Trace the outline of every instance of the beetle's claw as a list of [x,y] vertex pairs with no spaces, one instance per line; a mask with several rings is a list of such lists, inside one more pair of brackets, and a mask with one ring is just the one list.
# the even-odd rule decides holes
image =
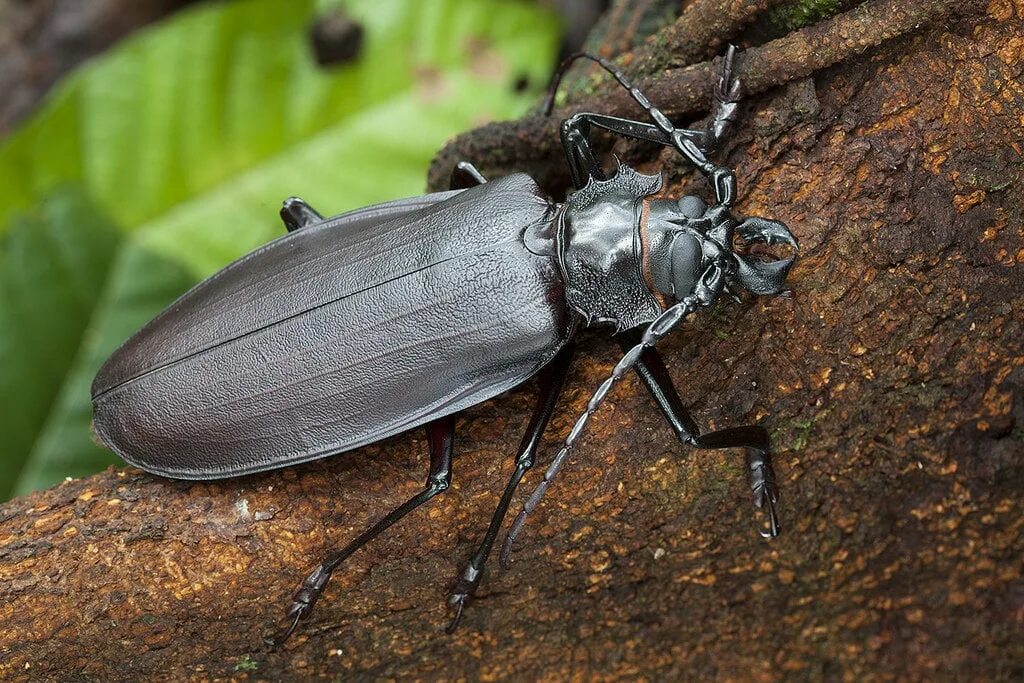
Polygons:
[[468,596],[463,596],[465,599],[456,600],[456,596],[453,595],[449,602],[454,606],[454,615],[445,630],[446,634],[451,634],[456,630],[460,623],[465,605],[468,600]]
[[291,624],[283,634],[276,638],[267,642],[275,647],[283,645],[294,632],[299,622],[306,613],[312,609],[330,578],[332,570],[320,565],[307,577],[300,588],[294,595],[286,613],[286,618],[291,619]]
[[280,647],[289,639],[296,629],[308,606],[293,602],[288,611],[287,616],[292,618],[292,622],[284,632],[275,638],[267,638],[263,640],[272,647]]
[[455,612],[451,622],[446,629],[446,633],[452,633],[458,626],[461,620],[464,609],[475,593],[481,579],[482,571],[474,566],[471,561],[462,573],[448,601],[449,605],[453,607]]
[[720,73],[715,85],[715,96],[719,101],[729,103],[737,102],[740,98],[741,92],[741,86],[739,80],[733,76],[733,66],[736,49],[735,45],[730,45],[724,57]]
[[754,502],[756,507],[765,511],[768,523],[767,529],[763,528],[759,529],[760,535],[764,538],[773,538],[779,535],[781,528],[777,512],[778,491],[772,482],[766,482],[754,489]]

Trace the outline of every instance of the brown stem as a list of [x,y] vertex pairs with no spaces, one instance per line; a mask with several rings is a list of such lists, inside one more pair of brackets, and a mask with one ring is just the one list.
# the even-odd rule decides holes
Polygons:
[[718,53],[724,41],[737,34],[743,27],[768,10],[787,3],[792,0],[732,0],[723,4],[720,0],[697,0],[688,6],[678,22],[663,32],[664,43],[659,50],[666,66],[685,66]]
[[[901,0],[872,0],[845,13],[744,52],[737,63],[737,74],[748,96],[814,73],[949,14],[963,14],[984,9],[981,0],[927,0],[910,5]],[[557,123],[572,111],[595,110],[614,115],[630,115],[638,110],[626,91],[607,86],[583,103],[557,109],[550,118],[533,115],[511,122],[492,123],[459,136],[443,148],[436,156],[429,172],[428,183],[431,190],[445,187],[452,167],[458,160],[469,159],[494,176],[513,169],[535,171],[558,152]],[[696,112],[710,105],[713,81],[720,67],[717,59],[687,67],[668,70],[658,77],[639,80],[638,85],[671,116],[678,117]]]

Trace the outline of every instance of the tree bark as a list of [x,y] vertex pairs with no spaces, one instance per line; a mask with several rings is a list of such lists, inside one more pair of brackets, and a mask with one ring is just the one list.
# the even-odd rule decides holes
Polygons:
[[[749,99],[738,133],[721,156],[741,182],[737,215],[763,215],[786,221],[803,245],[790,280],[795,297],[726,303],[686,323],[662,347],[685,401],[706,429],[760,422],[772,432],[784,530],[776,540],[758,538],[740,452],[699,452],[680,446],[637,381],[617,387],[523,534],[510,572],[491,565],[458,633],[445,635],[445,596],[479,540],[501,491],[534,395],[529,386],[469,410],[458,421],[454,487],[348,561],[287,647],[265,646],[296,586],[325,553],[419,490],[426,467],[426,441],[418,431],[311,465],[217,483],[176,483],[129,469],[113,470],[0,505],[0,678],[9,679],[289,678],[554,679],[1018,680],[1024,673],[1024,541],[1020,497],[1024,482],[1024,234],[1021,197],[1024,112],[1024,2],[993,0],[979,14],[945,15],[826,68],[816,67]],[[589,333],[546,441],[549,456],[618,356],[607,338]],[[647,171],[665,170],[672,196],[707,189],[671,155],[640,147],[631,151]],[[560,164],[556,145],[535,145],[529,164],[541,170]],[[495,150],[531,123],[506,124]],[[534,470],[516,500],[518,506],[541,474]],[[505,161],[497,154],[471,160],[500,168]],[[936,4],[914,0],[903,4],[909,13]],[[827,38],[837,51],[850,32]]]

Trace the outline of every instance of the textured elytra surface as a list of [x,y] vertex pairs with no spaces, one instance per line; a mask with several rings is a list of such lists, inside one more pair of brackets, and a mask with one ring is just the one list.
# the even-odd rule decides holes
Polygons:
[[[214,485],[173,483],[135,472],[109,472],[0,506],[0,675],[5,678],[288,677],[548,678],[969,679],[1020,678],[1024,613],[1020,490],[1024,484],[1022,319],[1021,118],[1024,114],[1024,6],[993,2],[987,17],[918,34],[753,102],[727,161],[737,167],[743,199],[736,213],[777,216],[802,239],[802,258],[790,277],[796,298],[722,305],[668,338],[663,351],[686,402],[708,428],[759,420],[774,433],[786,529],[770,544],[756,537],[739,453],[701,454],[678,446],[636,381],[617,387],[525,532],[510,573],[491,568],[457,635],[443,635],[445,593],[482,534],[532,405],[529,387],[470,410],[459,422],[454,488],[350,561],[288,647],[272,652],[260,642],[318,556],[418,490],[427,464],[422,434],[409,434],[321,463]],[[548,436],[548,454],[616,359],[609,344],[591,334]],[[673,194],[695,190],[669,166]]]

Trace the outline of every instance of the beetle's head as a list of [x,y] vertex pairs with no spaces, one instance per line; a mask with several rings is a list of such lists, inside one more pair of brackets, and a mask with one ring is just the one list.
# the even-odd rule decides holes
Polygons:
[[[786,277],[795,260],[798,242],[782,222],[757,217],[737,220],[725,206],[708,207],[697,197],[683,197],[665,219],[678,228],[671,230],[666,279],[670,286],[670,293],[677,301],[692,293],[705,305],[710,305],[724,289],[734,294],[743,289],[759,295],[777,295],[786,291]],[[778,247],[788,250],[788,254],[781,256],[774,255],[769,249]]]

